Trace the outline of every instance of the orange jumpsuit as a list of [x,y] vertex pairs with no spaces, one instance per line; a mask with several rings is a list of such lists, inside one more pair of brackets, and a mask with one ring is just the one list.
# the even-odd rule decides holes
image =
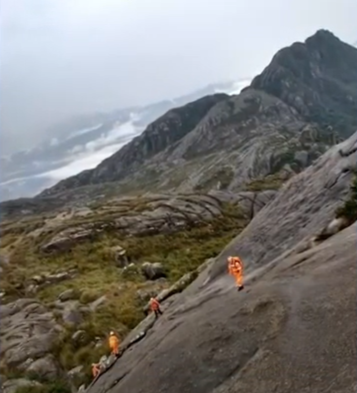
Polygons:
[[158,300],[154,298],[151,298],[150,301],[150,305],[151,311],[155,313],[155,317],[158,318],[158,316],[162,314],[162,312],[160,308],[160,304]]
[[239,257],[229,257],[228,260],[228,268],[229,274],[231,274],[235,279],[238,289],[243,289],[243,264]]
[[109,346],[112,351],[112,354],[117,355],[118,355],[119,351],[119,340],[117,336],[113,334],[111,334],[109,338]]

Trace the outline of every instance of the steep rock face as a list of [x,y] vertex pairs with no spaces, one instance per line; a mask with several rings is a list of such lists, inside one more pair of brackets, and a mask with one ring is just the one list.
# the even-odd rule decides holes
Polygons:
[[[355,255],[356,223],[321,243],[304,250],[294,248],[303,240],[311,238],[334,217],[334,209],[346,196],[352,171],[356,169],[357,132],[349,140],[327,152],[316,164],[291,180],[276,199],[260,211],[250,224],[217,258],[209,272],[204,271],[198,279],[179,296],[143,340],[135,345],[88,389],[87,393],[105,392],[110,393],[153,393],[169,391],[173,393],[232,393],[243,390],[256,392],[297,393],[302,391],[321,392],[331,390],[335,392],[354,392],[357,384],[354,368],[356,341],[355,307],[356,291],[356,272]],[[223,270],[226,265],[226,256],[240,251],[248,267],[245,292],[237,293],[232,281]],[[253,271],[253,267],[266,265],[269,269]],[[341,157],[340,148],[347,156]],[[267,255],[262,255],[263,247]]]
[[262,266],[285,252],[301,242],[307,242],[331,221],[337,207],[348,197],[349,189],[353,175],[357,168],[357,132],[347,140],[333,147],[321,157],[315,163],[300,174],[295,176],[285,184],[274,200],[256,216],[254,220],[249,224],[237,239],[227,246],[218,259],[210,274],[210,279],[215,279],[226,272],[225,259],[230,254],[239,254],[246,260],[247,268],[252,269]]
[[323,126],[331,126],[339,130],[340,134],[345,137],[350,135],[355,130],[357,123],[355,114],[357,110],[357,51],[354,47],[344,43],[327,30],[319,30],[315,35],[309,38],[303,43],[295,43],[291,46],[283,49],[278,52],[263,72],[252,81],[251,87],[264,91],[279,98],[296,109],[299,113],[307,119],[318,123]]

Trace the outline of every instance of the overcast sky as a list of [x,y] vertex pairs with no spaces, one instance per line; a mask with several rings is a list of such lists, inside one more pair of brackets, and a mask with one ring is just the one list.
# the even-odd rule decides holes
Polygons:
[[188,93],[213,82],[250,77],[261,71],[277,50],[296,41],[301,41],[321,27],[329,29],[344,41],[352,43],[357,39],[357,0],[351,0],[2,0],[0,12],[1,18],[1,135],[2,151],[31,145],[42,137],[47,127],[74,114],[147,103]]

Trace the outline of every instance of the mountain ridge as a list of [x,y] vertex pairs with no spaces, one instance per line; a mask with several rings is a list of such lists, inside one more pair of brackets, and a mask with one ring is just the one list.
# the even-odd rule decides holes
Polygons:
[[8,156],[4,155],[0,157],[2,169],[0,189],[0,200],[7,200],[19,197],[31,197],[61,180],[96,166],[105,158],[113,154],[134,137],[141,134],[144,128],[171,109],[182,106],[206,95],[221,91],[231,94],[247,83],[241,79],[234,82],[215,83],[184,96],[165,100],[142,107],[129,107],[105,113],[90,114],[72,118],[48,130],[48,137],[41,143],[32,148],[16,152]]
[[[140,189],[150,191],[151,187],[158,189],[176,189],[187,191],[201,187],[203,183],[210,183],[207,168],[221,166],[227,168],[228,176],[232,178],[228,186],[235,188],[240,187],[257,177],[260,172],[263,177],[277,171],[271,167],[279,167],[279,160],[299,167],[292,170],[288,165],[287,170],[294,173],[312,162],[330,146],[352,133],[356,126],[357,94],[353,87],[357,79],[357,51],[354,47],[344,43],[328,31],[320,30],[303,42],[299,42],[278,51],[269,64],[238,96],[228,97],[215,105],[195,127],[188,129],[182,134],[182,138],[164,151],[159,151],[150,159],[144,152],[154,140],[164,136],[160,129],[165,127],[165,115],[152,124],[146,129],[147,145],[135,154],[148,158],[133,163],[129,157],[134,157],[134,152],[138,148],[133,141],[123,147],[122,151],[133,151],[126,159],[120,151],[111,156],[94,169],[62,181],[53,187],[42,192],[39,197],[54,195],[70,189],[110,182],[116,182],[125,190],[135,190]],[[232,165],[224,157],[224,149],[228,148],[234,157],[233,151],[240,146],[248,151],[260,161],[256,164],[250,160],[239,164],[248,167],[247,173],[240,182],[232,180],[237,176],[238,165]],[[259,134],[261,147],[260,152],[256,151],[257,137],[253,134]],[[121,169],[133,164],[136,169],[126,173]],[[188,114],[195,103],[188,107],[182,107],[182,113]],[[335,61],[336,54],[343,55],[346,61]],[[269,144],[269,137],[279,145],[273,149]],[[206,166],[198,158],[206,156],[209,162]],[[181,178],[173,185],[167,180],[171,178]],[[140,187],[145,179],[150,183],[150,187]],[[268,150],[264,153],[263,145],[268,143]],[[181,171],[177,166],[186,167],[186,171]],[[263,161],[271,163],[267,169]],[[266,158],[258,158],[266,153]],[[199,161],[197,165],[193,165],[193,161]],[[290,155],[290,163],[286,157]]]

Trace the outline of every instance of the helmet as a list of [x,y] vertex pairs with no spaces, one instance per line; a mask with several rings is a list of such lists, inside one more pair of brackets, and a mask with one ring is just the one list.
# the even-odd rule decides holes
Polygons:
[[227,260],[229,263],[233,262],[233,257],[231,256],[230,255],[227,259]]
[[110,336],[116,335],[115,334],[112,330],[110,333]]

